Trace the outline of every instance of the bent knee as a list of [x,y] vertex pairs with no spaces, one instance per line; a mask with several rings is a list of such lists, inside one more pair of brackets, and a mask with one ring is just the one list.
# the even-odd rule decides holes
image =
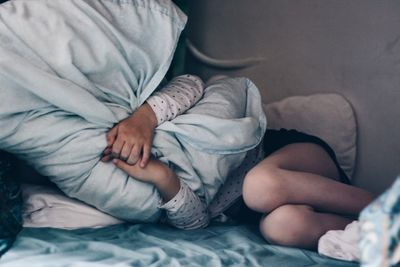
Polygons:
[[278,167],[272,164],[263,164],[265,165],[255,167],[251,170],[248,173],[245,177],[243,187],[243,197],[244,201],[249,208],[258,212],[267,213],[286,203],[285,183]]
[[261,219],[259,227],[262,235],[266,240],[272,244],[288,246],[299,246],[299,242],[304,239],[307,232],[309,214],[313,211],[311,207],[303,205],[285,205],[276,209],[272,212]]

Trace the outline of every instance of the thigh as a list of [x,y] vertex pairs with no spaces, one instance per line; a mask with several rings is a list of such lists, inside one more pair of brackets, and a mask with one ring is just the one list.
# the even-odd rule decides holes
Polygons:
[[292,171],[312,173],[336,180],[340,180],[340,173],[333,159],[322,146],[314,143],[293,143],[284,146],[269,155],[254,168],[263,168],[266,166],[274,166],[278,168]]

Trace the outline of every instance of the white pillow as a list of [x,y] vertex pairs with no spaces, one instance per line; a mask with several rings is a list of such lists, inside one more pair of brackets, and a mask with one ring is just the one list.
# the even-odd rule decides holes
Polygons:
[[356,141],[357,133],[356,120],[352,109],[349,103],[343,96],[336,94],[315,94],[307,96],[296,96],[288,97],[282,100],[264,105],[264,109],[268,120],[268,128],[273,129],[278,129],[282,128],[298,130],[302,132],[320,137],[330,145],[336,153],[338,162],[350,179],[354,169],[356,153]]
[[103,212],[80,201],[67,196],[54,186],[44,185],[22,184],[23,206],[23,210],[22,214],[24,227],[36,227],[34,228],[46,227],[67,229],[90,228],[97,228],[122,223],[122,221]]

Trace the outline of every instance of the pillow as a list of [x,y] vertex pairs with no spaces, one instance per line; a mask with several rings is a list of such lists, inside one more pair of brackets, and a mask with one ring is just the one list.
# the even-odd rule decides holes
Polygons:
[[338,162],[350,179],[354,169],[356,153],[356,139],[357,133],[356,120],[352,109],[349,103],[343,96],[336,94],[314,94],[307,96],[296,96],[288,97],[280,101],[264,104],[264,109],[266,113],[268,121],[268,128],[273,129],[278,129],[282,128],[298,130],[308,134],[314,135],[319,137],[328,143],[336,153]]
[[[171,1],[165,0],[76,0],[72,1],[58,0],[21,0],[4,2],[0,7],[0,130],[0,148],[16,155],[27,162],[43,175],[48,177],[64,192],[98,207],[111,214],[133,220],[156,221],[161,214],[158,208],[157,191],[149,185],[134,181],[110,164],[103,164],[98,160],[106,144],[105,133],[116,123],[128,116],[157,88],[167,71],[173,56],[178,38],[186,23],[186,17]],[[126,207],[138,208],[138,212],[126,213]]]
[[22,184],[23,210],[22,214],[24,227],[47,227],[67,229],[90,228],[96,228],[123,223],[124,222],[78,200],[67,197],[67,196],[54,186],[45,185]]

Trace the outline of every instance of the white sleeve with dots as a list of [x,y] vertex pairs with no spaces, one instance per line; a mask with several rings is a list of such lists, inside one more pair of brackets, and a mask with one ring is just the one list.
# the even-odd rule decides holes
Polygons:
[[204,88],[204,83],[199,77],[191,75],[181,75],[183,76],[178,76],[173,79],[164,87],[160,90],[152,94],[152,96],[147,99],[147,102],[153,110],[157,117],[158,125],[165,121],[171,120],[183,113],[199,101],[203,94]]
[[199,198],[185,183],[181,181],[181,186],[179,191],[176,196],[166,203],[161,205],[160,204],[160,208],[166,210],[166,219],[168,223],[177,228],[186,230],[193,229],[204,228],[209,224],[210,220],[210,216],[205,204]]

